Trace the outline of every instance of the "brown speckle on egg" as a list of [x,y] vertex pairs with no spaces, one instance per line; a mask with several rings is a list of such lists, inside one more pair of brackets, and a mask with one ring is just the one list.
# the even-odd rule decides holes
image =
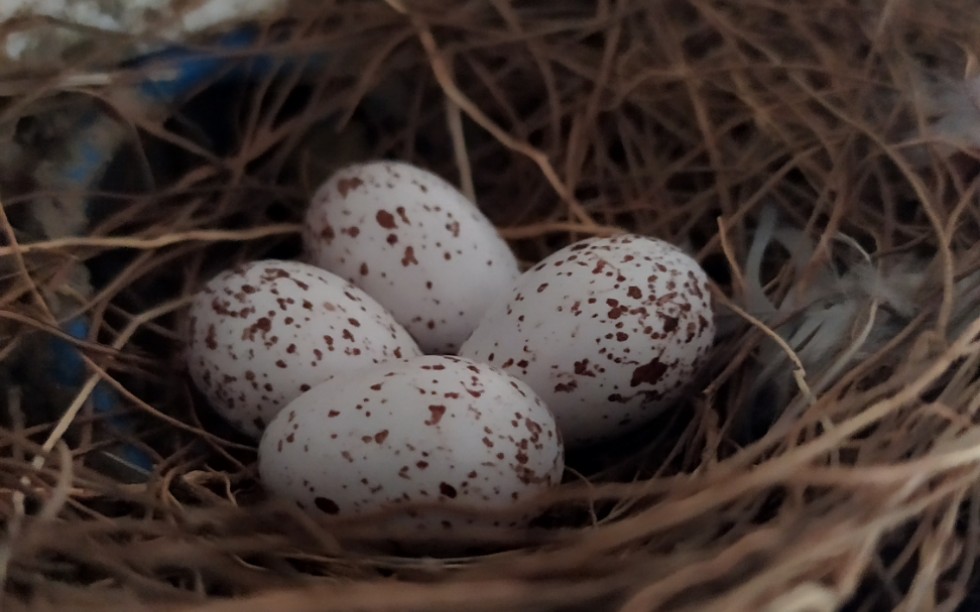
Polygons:
[[385,229],[394,229],[397,227],[394,216],[386,210],[379,210],[376,214],[376,220],[379,226]]
[[439,483],[440,494],[446,496],[447,498],[454,499],[457,497],[457,492],[456,488],[449,484],[444,482]]
[[404,254],[401,260],[402,266],[407,267],[411,265],[418,265],[418,261],[415,256],[414,246],[407,246],[404,251]]
[[425,422],[426,425],[431,426],[435,426],[439,424],[446,411],[446,407],[443,405],[428,405],[429,417]]
[[332,500],[319,496],[314,499],[315,507],[326,514],[334,515],[338,514],[340,510],[339,506]]
[[349,193],[364,184],[362,180],[358,177],[353,177],[349,178],[340,178],[337,182],[337,190],[342,198],[346,198]]

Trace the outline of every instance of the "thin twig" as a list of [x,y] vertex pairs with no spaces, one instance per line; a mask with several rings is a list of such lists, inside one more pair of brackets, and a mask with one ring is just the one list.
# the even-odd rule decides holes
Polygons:
[[120,237],[74,236],[6,247],[0,247],[0,257],[25,254],[42,251],[61,251],[73,248],[93,248],[110,249],[121,248],[139,250],[153,250],[177,244],[189,242],[232,242],[249,241],[278,236],[298,234],[303,226],[296,224],[279,224],[244,230],[231,231],[219,230],[194,230],[163,235],[152,238]]

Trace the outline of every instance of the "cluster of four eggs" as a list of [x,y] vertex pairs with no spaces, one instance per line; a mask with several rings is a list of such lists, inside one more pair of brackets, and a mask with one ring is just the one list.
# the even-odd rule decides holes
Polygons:
[[[260,438],[259,469],[266,488],[311,510],[343,515],[368,513],[399,502],[432,502],[481,507],[506,507],[559,483],[564,467],[564,449],[605,439],[644,424],[670,404],[689,382],[713,340],[714,328],[706,277],[694,260],[666,242],[630,234],[584,240],[558,251],[522,274],[511,249],[476,205],[438,176],[404,162],[380,161],[344,167],[323,184],[313,197],[304,226],[305,262],[263,260],[220,273],[201,290],[192,307],[188,358],[192,378],[218,412],[244,432]],[[417,528],[445,528],[450,522],[420,516]]]

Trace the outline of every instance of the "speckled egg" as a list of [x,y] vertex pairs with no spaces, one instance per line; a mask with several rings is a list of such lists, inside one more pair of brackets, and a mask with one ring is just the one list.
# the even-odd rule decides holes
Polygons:
[[[269,425],[259,445],[259,473],[265,488],[273,495],[292,500],[310,512],[348,517],[369,514],[405,503],[433,504],[447,508],[507,509],[559,483],[564,469],[563,446],[552,414],[527,385],[491,367],[453,356],[426,356],[375,366],[346,378],[326,381],[294,400]],[[438,534],[473,523],[474,517],[439,513],[409,511],[400,518],[415,532]],[[508,525],[497,521],[497,526],[520,526],[531,517],[516,516]]]
[[519,274],[517,259],[495,228],[474,203],[438,175],[403,162],[377,161],[348,166],[332,175],[316,192],[306,215],[304,235],[306,261],[332,271],[356,284],[384,305],[413,336],[426,353],[453,354],[474,329],[489,301],[510,287]]
[[285,403],[334,375],[347,373],[391,359],[403,359],[422,354],[412,337],[375,301],[358,288],[331,273],[310,265],[291,261],[265,260],[242,265],[216,275],[196,295],[189,312],[188,367],[193,383],[205,395],[214,409],[239,430],[256,438]]
[[661,240],[626,234],[608,238],[585,239],[552,254],[522,276],[509,293],[489,308],[476,330],[459,351],[461,356],[494,365],[529,384],[555,413],[567,446],[580,446],[623,433],[649,421],[668,406],[691,380],[714,340],[714,321],[707,277],[697,263],[679,249]]

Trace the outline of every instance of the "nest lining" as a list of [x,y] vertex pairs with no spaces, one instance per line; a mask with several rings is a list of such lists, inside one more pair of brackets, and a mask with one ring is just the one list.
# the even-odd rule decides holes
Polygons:
[[[978,37],[952,1],[913,15],[868,3],[832,2],[815,11],[806,2],[626,2],[594,7],[579,2],[546,11],[503,3],[393,6],[343,2],[329,8],[300,7],[295,22],[272,24],[239,58],[247,75],[257,56],[293,59],[326,50],[313,81],[301,60],[254,79],[229,79],[199,87],[166,114],[145,112],[110,81],[67,89],[50,77],[6,100],[0,123],[23,153],[4,167],[2,374],[6,382],[2,501],[8,531],[0,553],[9,607],[173,609],[333,609],[722,610],[951,609],[968,596],[977,548],[978,521],[978,289],[976,163],[968,141],[929,144],[961,119],[962,98],[935,97],[925,110],[909,85],[935,76],[962,81],[971,61],[961,51]],[[254,446],[224,428],[187,385],[180,357],[181,313],[189,296],[211,273],[245,259],[297,253],[297,220],[316,183],[342,161],[380,156],[415,160],[471,191],[527,264],[584,236],[630,230],[671,240],[695,255],[713,275],[722,333],[699,389],[670,415],[634,437],[570,460],[569,481],[541,504],[544,515],[533,533],[516,533],[494,553],[439,560],[377,552],[373,522],[332,523],[265,499],[254,478]],[[86,113],[92,100],[111,111],[121,150],[102,183],[81,190],[47,182],[30,160],[44,157],[40,142],[72,148],[73,141],[18,132],[26,117]],[[113,446],[90,394],[100,379],[140,425],[122,440],[152,457],[155,468],[146,481],[125,478],[99,453]],[[37,356],[60,324],[81,313],[92,323],[87,338],[69,341],[83,350],[88,376],[79,387],[54,388]],[[52,200],[53,211],[94,200],[98,214],[55,236],[30,210]],[[79,57],[72,74],[106,70]]]

